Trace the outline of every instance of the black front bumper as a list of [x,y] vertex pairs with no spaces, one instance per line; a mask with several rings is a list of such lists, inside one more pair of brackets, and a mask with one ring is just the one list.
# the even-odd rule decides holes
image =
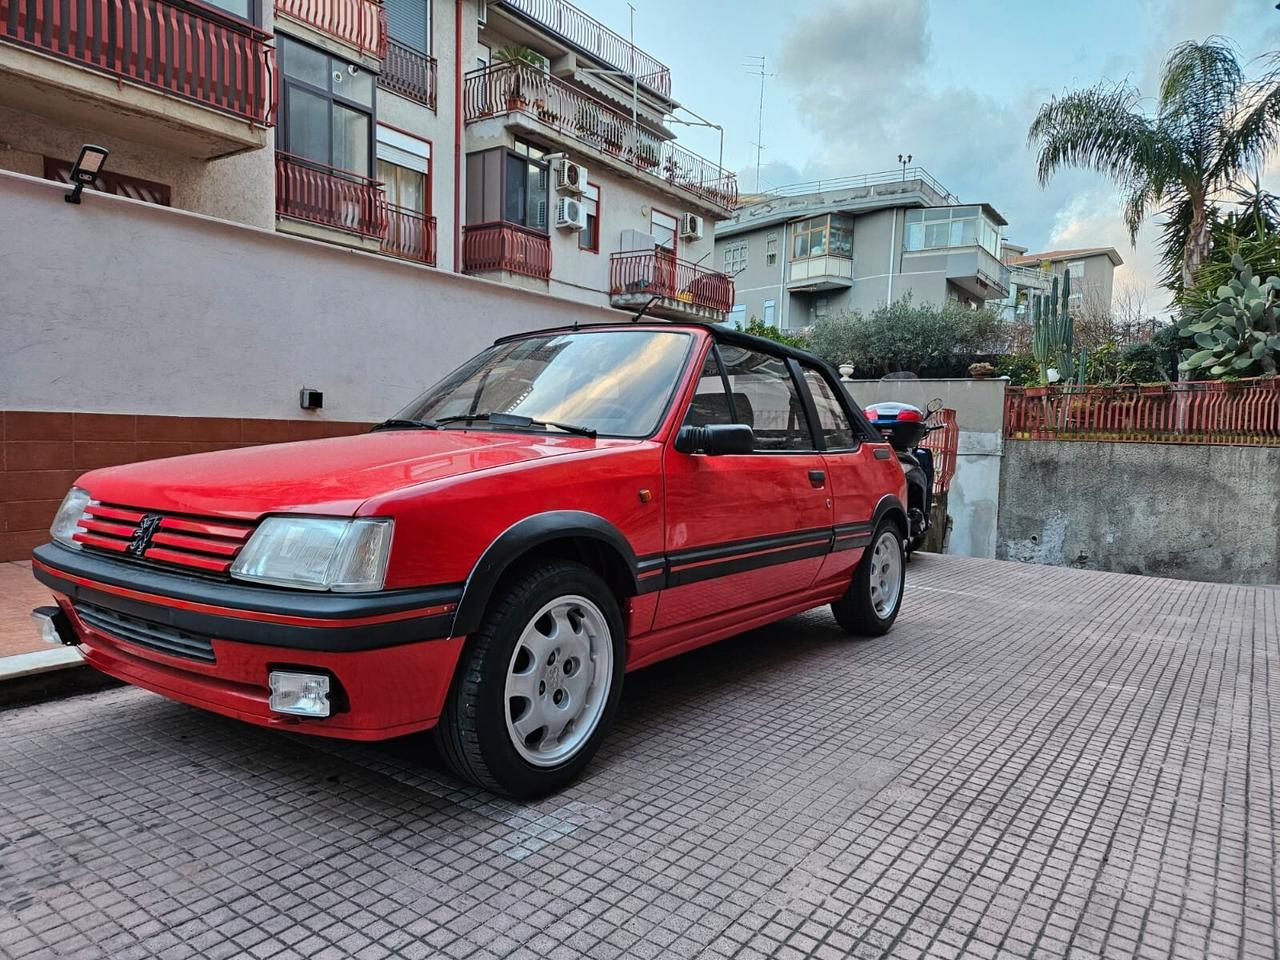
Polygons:
[[356,594],[310,592],[204,579],[80,551],[49,543],[34,549],[32,571],[39,581],[75,602],[79,601],[182,631],[221,639],[322,652],[353,652],[450,636],[462,584]]

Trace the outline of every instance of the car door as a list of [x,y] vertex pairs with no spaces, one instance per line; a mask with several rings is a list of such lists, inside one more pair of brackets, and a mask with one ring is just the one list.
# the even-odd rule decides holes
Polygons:
[[682,454],[669,443],[664,454],[667,584],[659,598],[654,627],[658,630],[740,611],[745,619],[758,606],[811,587],[830,547],[832,511],[823,456],[817,451],[794,362],[780,356],[730,344],[711,345],[685,416],[684,424],[747,423],[755,432],[755,452],[745,455]]
[[847,399],[828,371],[801,361],[799,366],[806,391],[813,402],[833,506],[834,539],[832,553],[825,559],[817,582],[828,582],[848,579],[870,540],[873,514],[886,489],[892,489],[900,471],[895,458],[879,436],[870,431],[847,404]]

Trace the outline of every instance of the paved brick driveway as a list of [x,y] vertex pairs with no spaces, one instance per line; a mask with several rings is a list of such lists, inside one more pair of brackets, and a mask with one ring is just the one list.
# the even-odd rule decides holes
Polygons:
[[421,763],[421,739],[381,747],[340,745],[257,730],[126,689],[3,714],[0,729],[0,955],[19,957],[492,957],[847,956],[1277,957],[1277,739],[1280,704],[1280,592],[929,556],[910,567],[908,603],[897,629],[883,641],[848,642],[820,611],[667,663],[630,678],[619,725],[582,784],[529,808],[492,800]]

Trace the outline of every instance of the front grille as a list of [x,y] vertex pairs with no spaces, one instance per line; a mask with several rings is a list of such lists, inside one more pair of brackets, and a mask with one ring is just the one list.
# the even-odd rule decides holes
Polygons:
[[76,613],[85,625],[112,638],[168,654],[209,663],[216,662],[210,638],[178,630],[168,626],[126,615],[91,604],[80,602],[74,605]]
[[233,520],[192,518],[149,511],[133,507],[92,502],[86,508],[74,539],[89,548],[201,573],[225,576],[253,529],[253,525]]

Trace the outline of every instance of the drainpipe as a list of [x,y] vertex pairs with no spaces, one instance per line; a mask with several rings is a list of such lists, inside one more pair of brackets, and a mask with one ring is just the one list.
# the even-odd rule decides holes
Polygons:
[[787,286],[786,273],[789,260],[787,254],[788,248],[788,231],[789,223],[784,221],[782,225],[782,237],[779,251],[780,273],[780,292],[779,329],[784,330],[788,329],[787,325],[790,309],[791,296]]
[[454,274],[461,272],[461,239],[462,233],[461,214],[462,159],[463,113],[463,50],[462,33],[464,0],[456,0],[455,21],[455,39],[454,154],[453,238]]
[[892,222],[890,252],[887,282],[886,307],[890,305],[892,301],[893,280],[895,260],[897,209],[891,209]]

